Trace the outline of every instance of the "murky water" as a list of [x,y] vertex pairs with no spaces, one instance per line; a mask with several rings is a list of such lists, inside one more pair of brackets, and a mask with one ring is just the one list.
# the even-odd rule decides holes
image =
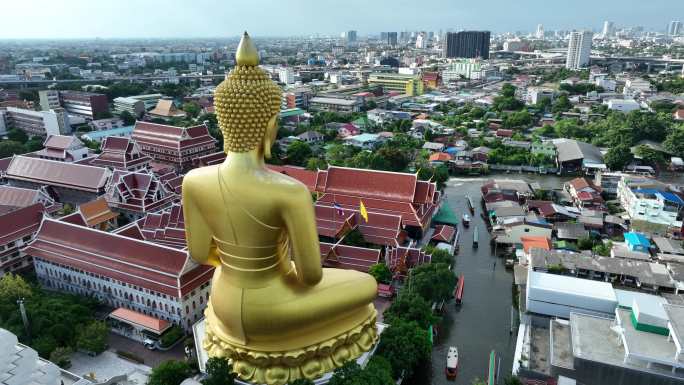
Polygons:
[[[433,350],[431,379],[423,383],[470,385],[475,378],[486,378],[490,351],[495,349],[501,358],[500,377],[499,384],[503,384],[503,379],[511,373],[513,355],[516,341],[517,327],[511,332],[512,285],[513,279],[512,270],[506,270],[502,259],[494,257],[489,242],[491,237],[481,216],[482,212],[480,187],[487,179],[523,179],[529,182],[537,182],[544,189],[562,189],[562,184],[573,178],[550,175],[516,174],[499,174],[482,178],[452,178],[445,189],[445,198],[459,218],[469,210],[464,196],[469,195],[476,207],[476,211],[472,218],[471,226],[467,230],[460,225],[461,236],[459,241],[460,251],[456,257],[455,270],[457,275],[464,274],[465,286],[462,306],[456,308],[452,300],[447,307],[445,327],[436,342]],[[448,381],[444,373],[447,353],[449,346],[458,346],[460,358],[458,378],[454,381]],[[684,183],[682,174],[662,174],[660,180],[670,183]],[[474,227],[478,228],[479,248],[472,249]]]

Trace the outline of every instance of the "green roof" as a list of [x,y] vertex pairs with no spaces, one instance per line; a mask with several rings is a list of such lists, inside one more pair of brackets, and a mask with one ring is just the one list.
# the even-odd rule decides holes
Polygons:
[[433,218],[433,222],[443,223],[451,225],[458,225],[458,217],[452,209],[447,202],[443,202],[440,208],[437,213]]
[[305,113],[305,111],[299,108],[294,108],[290,109],[282,110],[281,109],[279,118],[284,118],[288,117],[301,115]]
[[367,124],[368,126],[368,121],[367,117],[360,117],[353,121],[352,122],[352,123],[359,127],[365,127]]

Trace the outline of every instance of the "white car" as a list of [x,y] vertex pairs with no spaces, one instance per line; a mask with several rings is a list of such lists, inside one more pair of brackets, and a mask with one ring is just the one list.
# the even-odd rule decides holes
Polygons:
[[148,338],[143,341],[143,344],[147,349],[151,350],[155,350],[157,347],[157,341]]

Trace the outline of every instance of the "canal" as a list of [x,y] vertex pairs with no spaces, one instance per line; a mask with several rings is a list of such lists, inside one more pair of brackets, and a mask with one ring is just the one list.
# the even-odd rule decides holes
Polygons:
[[[544,189],[561,189],[563,183],[573,178],[553,175],[515,174],[497,174],[482,178],[451,178],[445,189],[445,199],[460,219],[468,210],[465,196],[470,195],[476,208],[468,230],[459,224],[460,237],[459,241],[460,251],[455,258],[454,270],[457,275],[463,274],[465,283],[462,306],[456,308],[452,299],[447,305],[441,332],[436,340],[432,354],[432,372],[429,380],[423,382],[435,385],[449,384],[470,385],[475,378],[486,379],[489,354],[493,348],[501,357],[500,377],[499,384],[511,373],[513,356],[517,335],[517,327],[511,332],[512,287],[513,277],[512,270],[506,270],[502,259],[495,258],[490,247],[490,235],[481,216],[482,212],[480,187],[489,179],[522,179],[531,183],[536,182]],[[460,359],[458,376],[455,381],[448,381],[445,376],[446,353],[450,346],[458,346]],[[663,173],[658,179],[667,183],[684,183],[684,174]],[[479,248],[472,248],[473,230],[478,227]]]
[[[511,333],[512,285],[513,279],[512,270],[506,270],[502,260],[494,257],[490,245],[490,236],[482,217],[481,197],[480,188],[487,178],[452,178],[445,189],[445,199],[460,218],[468,211],[465,195],[470,195],[476,208],[470,226],[467,230],[460,224],[458,229],[461,233],[459,241],[460,251],[455,258],[455,271],[457,275],[463,274],[465,283],[463,302],[459,308],[455,307],[453,301],[449,302],[444,318],[443,327],[433,349],[431,384],[459,384],[470,385],[475,378],[486,379],[489,353],[493,348],[501,356],[500,385],[511,372],[517,329]],[[542,188],[548,189],[561,188],[562,183],[570,179],[547,175],[513,174],[491,176],[498,179],[522,179],[540,184]],[[450,346],[458,346],[460,358],[458,378],[454,381],[448,381],[444,375],[446,352]],[[478,228],[479,248],[472,248],[473,234],[474,228]]]

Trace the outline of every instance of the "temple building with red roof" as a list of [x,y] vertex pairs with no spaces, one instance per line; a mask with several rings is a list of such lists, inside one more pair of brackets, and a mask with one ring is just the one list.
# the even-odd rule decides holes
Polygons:
[[38,280],[47,289],[96,298],[109,306],[126,308],[162,320],[174,323],[188,330],[202,315],[208,299],[213,267],[197,264],[190,259],[187,252],[178,249],[56,220],[45,218],[34,239],[23,251],[33,259]]
[[75,224],[105,231],[115,228],[117,224],[116,220],[118,216],[118,214],[112,211],[104,197],[101,197],[93,201],[84,203],[79,206],[77,211],[69,215],[60,218],[60,220]]
[[158,162],[171,165],[179,171],[185,171],[193,167],[196,158],[216,152],[216,141],[209,133],[208,129],[204,124],[191,127],[178,127],[141,121],[137,121],[132,134],[132,139],[139,145],[142,152]]
[[407,276],[410,269],[425,263],[431,263],[431,255],[418,248],[404,247],[399,247],[395,248],[385,248],[385,261],[392,272],[394,279],[404,280]]
[[130,220],[136,220],[144,217],[146,213],[158,211],[167,207],[177,198],[175,193],[168,190],[165,184],[159,180],[157,176],[152,173],[146,172],[135,172],[115,171],[112,176],[112,180],[107,189],[105,196],[107,201],[110,206]]
[[351,246],[339,244],[334,244],[321,242],[320,247],[322,259],[322,263],[324,267],[337,268],[352,270],[356,270],[362,272],[367,273],[370,267],[380,262],[381,253],[381,249],[374,249]]
[[31,154],[32,155],[40,158],[65,162],[74,162],[88,157],[89,149],[85,146],[83,142],[76,137],[71,135],[48,135],[43,144],[44,148]]
[[111,171],[106,168],[70,163],[24,156],[14,156],[8,165],[5,176],[11,186],[30,188],[39,188],[47,185],[57,196],[59,202],[75,205],[91,201],[103,194],[111,176]]
[[134,141],[129,138],[123,137],[115,137],[111,136],[104,138],[101,144],[101,153],[90,161],[90,165],[102,167],[108,167],[115,170],[135,171],[147,169],[152,158],[142,153],[138,145]]
[[0,215],[25,207],[38,203],[41,203],[45,208],[46,213],[50,214],[62,209],[62,204],[56,202],[54,198],[50,195],[45,187],[35,189],[15,187],[7,185],[0,185]]
[[25,245],[31,241],[37,231],[45,213],[45,207],[40,203],[36,203],[31,205],[0,215],[0,277],[9,272],[14,272],[30,268],[31,264],[31,260],[22,249]]
[[401,217],[401,226],[416,238],[420,238],[429,225],[440,201],[440,195],[435,183],[418,180],[417,174],[348,168],[331,166],[326,170],[319,170],[317,175],[316,190],[320,195],[316,205],[332,206],[337,205],[346,210],[358,210],[362,200],[369,214],[373,213],[395,215]]
[[182,207],[179,203],[174,203],[172,206],[162,211],[147,214],[144,218],[118,229],[116,233],[125,236],[141,240],[145,240],[151,242],[180,249],[186,249],[186,243],[183,212]]

